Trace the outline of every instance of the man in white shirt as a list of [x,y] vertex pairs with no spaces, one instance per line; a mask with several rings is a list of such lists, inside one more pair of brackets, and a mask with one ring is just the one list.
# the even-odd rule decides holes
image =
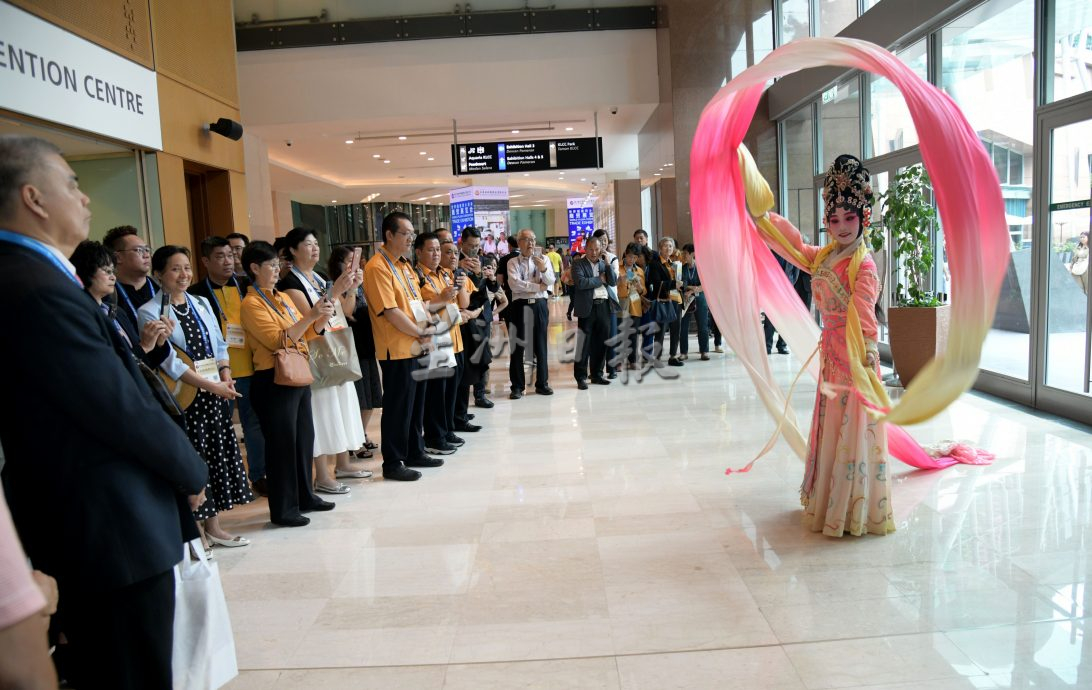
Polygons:
[[507,263],[507,283],[512,293],[510,341],[512,346],[510,362],[511,399],[522,399],[525,386],[524,353],[527,345],[531,343],[536,362],[535,391],[540,394],[550,396],[553,392],[548,383],[548,365],[547,334],[549,318],[548,297],[556,279],[549,261],[542,255],[541,248],[536,247],[536,237],[533,229],[520,229],[517,238],[520,253]]
[[[606,230],[598,228],[592,236],[599,240],[603,259],[613,272],[616,278],[619,274],[619,258],[609,250],[611,240]],[[618,311],[620,303],[618,297],[617,286],[607,286],[613,307],[609,315],[609,325],[608,340],[613,340],[618,334],[619,315]],[[614,364],[616,357],[615,347],[612,345],[607,348],[605,363],[605,369],[608,379],[616,379],[618,367]]]

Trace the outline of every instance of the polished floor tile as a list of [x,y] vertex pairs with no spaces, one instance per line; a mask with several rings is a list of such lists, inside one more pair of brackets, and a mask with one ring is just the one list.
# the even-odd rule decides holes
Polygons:
[[[774,430],[741,366],[729,352],[705,362],[690,359],[673,380],[657,376],[578,392],[569,366],[551,362],[552,395],[507,400],[506,359],[495,362],[490,380],[495,409],[473,409],[483,430],[416,483],[350,480],[351,495],[333,497],[337,510],[313,515],[309,528],[288,530],[268,526],[263,499],[222,516],[226,525],[253,541],[246,549],[216,550],[242,672],[232,689],[313,687],[445,690],[504,688],[659,690],[670,688],[954,690],[966,688],[1092,688],[1092,646],[1085,641],[1085,614],[1092,602],[1092,431],[977,394],[967,394],[938,417],[911,430],[923,444],[961,438],[997,453],[994,465],[929,472],[893,467],[893,500],[897,531],[886,537],[831,539],[805,530],[797,494],[803,465],[780,443],[747,474],[724,476],[724,468],[745,465]],[[792,401],[799,418],[807,421],[815,389],[801,383]],[[799,366],[792,357],[773,357],[770,365],[785,384]],[[378,416],[369,435],[379,440]],[[363,464],[378,471],[378,458]]]

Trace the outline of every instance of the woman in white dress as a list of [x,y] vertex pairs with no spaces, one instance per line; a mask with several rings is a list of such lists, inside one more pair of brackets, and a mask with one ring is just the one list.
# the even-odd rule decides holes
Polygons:
[[[311,402],[315,429],[315,491],[331,494],[348,494],[349,487],[337,479],[345,478],[368,478],[372,473],[353,466],[349,453],[363,445],[365,438],[359,412],[359,403],[353,381],[334,386],[318,387],[312,386]],[[286,294],[303,313],[307,313],[318,300],[326,298],[328,287],[327,277],[313,270],[320,259],[320,246],[314,231],[306,228],[293,228],[284,239],[284,251],[291,259],[291,268],[276,288]],[[357,270],[343,273],[328,292],[339,296],[355,290],[362,282],[361,271]],[[330,461],[334,459],[335,471],[331,476]],[[332,319],[327,329],[335,328],[336,319]]]

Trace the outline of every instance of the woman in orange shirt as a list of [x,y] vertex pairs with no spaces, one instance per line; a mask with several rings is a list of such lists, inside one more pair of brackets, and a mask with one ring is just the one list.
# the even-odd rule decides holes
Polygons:
[[308,525],[309,519],[302,512],[332,510],[335,504],[316,497],[312,487],[314,429],[309,386],[281,386],[274,381],[274,351],[282,349],[286,335],[306,353],[306,345],[302,340],[317,338],[334,312],[333,304],[326,299],[318,300],[308,312],[301,314],[284,295],[273,288],[280,277],[280,261],[276,251],[266,242],[254,241],[243,250],[242,263],[252,283],[242,304],[241,319],[253,357],[255,371],[251,385],[251,402],[265,436],[270,518],[274,524],[292,527]]

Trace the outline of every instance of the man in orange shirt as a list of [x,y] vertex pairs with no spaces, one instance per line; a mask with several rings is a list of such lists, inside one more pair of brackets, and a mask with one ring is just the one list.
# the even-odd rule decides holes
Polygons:
[[384,388],[381,424],[382,436],[383,478],[400,481],[415,481],[422,475],[410,467],[440,467],[444,462],[426,455],[423,440],[425,382],[416,380],[412,373],[421,367],[413,353],[415,343],[427,343],[436,331],[435,326],[420,324],[419,317],[424,315],[424,306],[416,275],[408,259],[416,235],[410,217],[400,212],[391,212],[382,222],[383,244],[365,266],[364,288],[376,346],[376,355],[382,370]]

